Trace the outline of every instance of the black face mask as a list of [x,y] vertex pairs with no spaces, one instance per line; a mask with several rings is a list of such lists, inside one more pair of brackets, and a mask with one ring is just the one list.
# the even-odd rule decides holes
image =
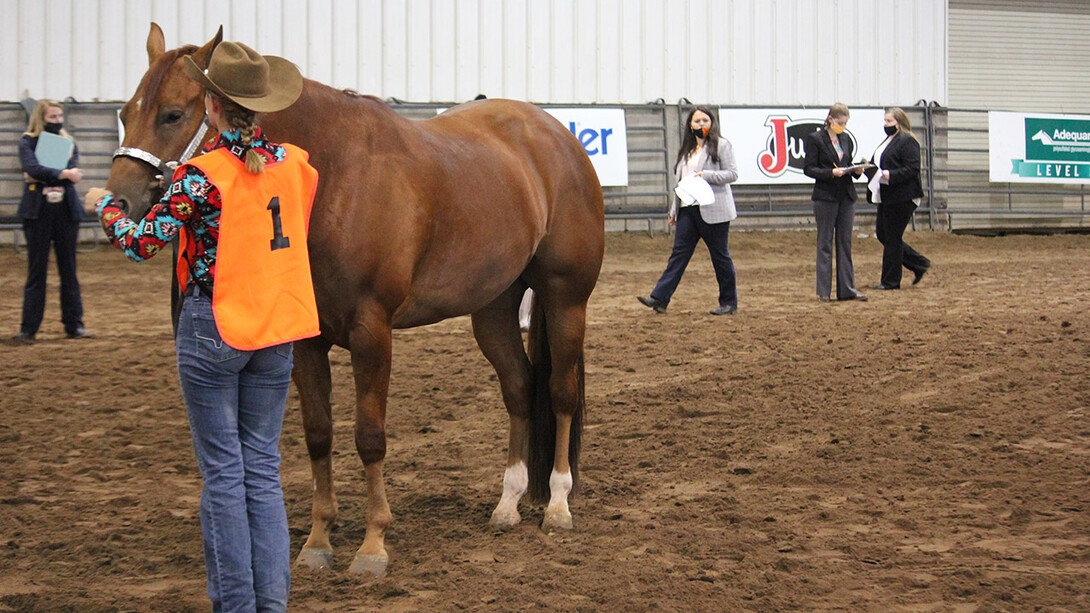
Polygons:
[[884,126],[884,130],[887,135],[891,136],[897,133],[898,128],[896,125],[892,126]]
[[695,138],[706,139],[707,135],[708,128],[690,128],[690,132]]
[[63,123],[47,122],[44,125],[44,130],[51,133],[55,134],[59,134],[63,127]]

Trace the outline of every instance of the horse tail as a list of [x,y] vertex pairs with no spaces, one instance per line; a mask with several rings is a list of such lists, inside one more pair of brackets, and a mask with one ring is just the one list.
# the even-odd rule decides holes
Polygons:
[[[531,395],[529,425],[528,470],[528,493],[530,501],[536,504],[542,504],[548,501],[551,494],[549,482],[553,470],[556,442],[556,419],[552,404],[549,386],[552,368],[545,315],[543,306],[535,293],[533,300],[531,321],[527,344],[528,355],[531,363]],[[585,407],[585,377],[583,357],[580,353],[577,366],[577,400],[570,429],[568,458],[573,482],[572,494],[577,490],[579,482],[579,462]]]

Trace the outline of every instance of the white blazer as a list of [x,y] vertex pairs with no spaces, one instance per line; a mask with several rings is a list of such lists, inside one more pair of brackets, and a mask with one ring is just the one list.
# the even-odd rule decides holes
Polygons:
[[[736,209],[730,184],[738,180],[738,171],[732,145],[727,139],[720,137],[718,141],[718,164],[712,162],[711,156],[705,156],[705,162],[702,172],[703,178],[711,185],[715,198],[715,202],[707,205],[699,205],[701,216],[705,222],[711,224],[731,221],[737,217]],[[680,198],[675,195],[671,203],[670,214],[676,218],[680,204]],[[675,168],[675,186],[682,179],[683,163],[679,162]]]

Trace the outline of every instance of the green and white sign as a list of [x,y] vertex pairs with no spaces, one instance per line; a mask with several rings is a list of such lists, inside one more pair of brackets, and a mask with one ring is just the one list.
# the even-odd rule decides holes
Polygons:
[[1090,183],[1090,116],[1049,114],[1033,115],[1009,112],[989,112],[989,125],[990,180],[994,182]]

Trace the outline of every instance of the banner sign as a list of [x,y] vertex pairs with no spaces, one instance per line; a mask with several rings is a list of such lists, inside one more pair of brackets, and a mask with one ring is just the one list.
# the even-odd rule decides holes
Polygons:
[[550,108],[543,109],[561,122],[580,142],[595,168],[602,186],[628,186],[628,155],[624,109]]
[[992,182],[1016,182],[1082,184],[1090,184],[1090,116],[1050,114],[1031,114],[989,111],[989,175]]
[[[719,109],[721,134],[732,143],[739,169],[739,184],[790,184],[809,183],[814,180],[803,174],[806,138],[811,133],[822,128],[829,108],[756,108],[736,109]],[[865,158],[869,160],[877,146],[886,138],[883,128],[884,109],[861,109],[852,111],[845,135],[854,143],[853,163]]]

